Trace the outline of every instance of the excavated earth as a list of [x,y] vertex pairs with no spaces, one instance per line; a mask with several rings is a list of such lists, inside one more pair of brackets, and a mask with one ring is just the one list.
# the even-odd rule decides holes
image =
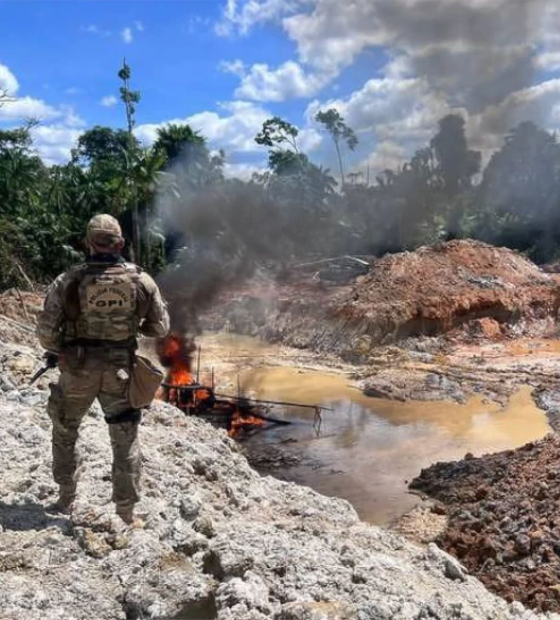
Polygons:
[[232,439],[198,419],[186,418],[171,406],[157,402],[145,416],[141,428],[144,468],[144,495],[138,510],[147,523],[144,529],[128,529],[116,518],[110,500],[110,445],[100,411],[95,406],[85,420],[80,443],[79,499],[71,518],[49,512],[56,493],[50,471],[50,424],[45,409],[47,379],[34,388],[23,387],[39,363],[37,346],[29,347],[19,343],[15,326],[0,318],[4,338],[0,344],[0,467],[3,491],[0,500],[0,618],[8,620],[75,620],[206,619],[231,620],[337,620],[452,619],[459,620],[560,619],[556,614],[534,614],[518,602],[508,603],[490,593],[455,560],[433,544],[420,548],[385,530],[360,522],[353,508],[345,501],[321,496],[310,489],[256,474]]
[[[422,491],[442,502],[434,507],[435,512],[448,515],[447,527],[437,539],[438,544],[457,558],[490,589],[508,600],[519,600],[530,607],[542,610],[560,611],[560,437],[554,433],[540,442],[530,443],[520,449],[477,458],[468,458],[456,463],[439,463],[423,471],[411,484],[412,488]],[[552,409],[558,410],[560,393],[540,395]]]
[[206,317],[206,326],[228,327],[234,332],[261,336],[267,340],[335,354],[354,363],[366,362],[377,346],[401,341],[409,337],[437,336],[480,319],[491,322],[479,326],[483,330],[493,330],[495,335],[506,334],[521,324],[538,322],[542,330],[556,322],[560,302],[560,288],[557,274],[545,273],[519,253],[472,240],[456,240],[373,260],[367,274],[342,285],[331,285],[321,279],[319,272],[312,274],[294,269],[284,282],[254,281],[222,295],[218,309]]
[[[472,240],[457,240],[372,260],[368,273],[343,283],[325,280],[318,271],[292,269],[282,280],[255,279],[236,289],[224,292],[212,311],[203,316],[203,325],[210,329],[223,329],[314,352],[328,365],[351,364],[356,382],[369,396],[401,400],[425,400],[448,399],[464,403],[472,394],[484,394],[503,405],[520,385],[547,386],[559,378],[556,362],[545,361],[547,346],[545,338],[556,338],[560,293],[560,275],[547,273],[518,253]],[[558,351],[549,351],[554,358]]]

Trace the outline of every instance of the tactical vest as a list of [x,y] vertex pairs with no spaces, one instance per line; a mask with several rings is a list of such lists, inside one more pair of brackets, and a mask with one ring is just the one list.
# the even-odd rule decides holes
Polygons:
[[75,277],[67,289],[65,309],[66,320],[64,342],[83,341],[93,341],[122,343],[126,341],[135,341],[140,320],[137,314],[137,292],[140,269],[131,263],[89,263],[78,268]]

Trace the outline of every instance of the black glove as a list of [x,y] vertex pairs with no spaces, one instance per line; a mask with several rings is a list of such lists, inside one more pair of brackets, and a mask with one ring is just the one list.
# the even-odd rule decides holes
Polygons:
[[45,362],[47,367],[50,368],[55,368],[58,364],[58,354],[50,352],[46,352],[44,356]]

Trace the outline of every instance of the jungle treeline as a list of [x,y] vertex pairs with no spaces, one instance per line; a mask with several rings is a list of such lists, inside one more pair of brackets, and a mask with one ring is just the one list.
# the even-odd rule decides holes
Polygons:
[[381,255],[453,238],[474,238],[519,250],[540,264],[560,257],[560,145],[556,135],[526,121],[510,131],[485,168],[481,167],[481,153],[468,147],[464,118],[448,114],[434,127],[433,138],[406,163],[368,179],[365,174],[345,170],[344,161],[361,139],[334,109],[320,111],[315,118],[329,140],[338,163],[336,174],[316,164],[300,148],[297,128],[277,116],[266,121],[254,140],[268,151],[268,169],[245,181],[224,176],[226,153],[211,151],[204,135],[188,125],[168,124],[159,129],[155,143],[147,148],[134,137],[135,116],[141,93],[130,89],[130,68],[125,65],[119,72],[121,100],[124,108],[123,128],[96,126],[83,132],[65,164],[47,166],[36,153],[32,138],[34,121],[0,132],[0,287],[25,286],[28,280],[47,282],[71,264],[84,259],[84,227],[91,216],[104,211],[119,217],[127,238],[128,255],[153,274],[180,259],[195,261],[200,254],[222,263],[281,263],[342,254]]

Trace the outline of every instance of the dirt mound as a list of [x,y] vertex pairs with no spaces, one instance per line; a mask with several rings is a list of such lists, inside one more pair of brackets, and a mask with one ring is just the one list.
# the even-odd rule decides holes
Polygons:
[[491,332],[494,339],[514,325],[523,327],[536,321],[554,323],[560,303],[560,289],[558,276],[544,273],[535,265],[516,252],[471,240],[456,240],[450,242],[422,247],[416,251],[389,255],[374,261],[368,274],[357,278],[350,286],[326,286],[320,281],[297,281],[263,287],[256,283],[250,283],[242,290],[232,291],[220,301],[220,307],[212,315],[211,327],[227,325],[234,331],[260,336],[294,346],[336,353],[350,361],[365,362],[374,346],[397,342],[408,337],[440,335],[454,329],[467,327],[467,333]]
[[37,314],[42,308],[44,296],[44,292],[33,292],[21,291],[12,288],[5,291],[0,294],[0,315],[31,325],[35,320]]
[[352,292],[352,299],[340,311],[369,318],[370,327],[367,332],[377,340],[389,336],[396,340],[413,335],[438,335],[467,322],[479,319],[493,319],[499,323],[514,322],[522,318],[542,318],[557,314],[560,296],[558,281],[516,252],[471,240],[456,240],[451,242],[422,247],[415,251],[386,256],[375,263],[369,274],[359,281]]
[[560,518],[558,510],[560,499],[560,437],[553,435],[540,442],[528,444],[521,449],[477,458],[468,458],[456,463],[439,463],[422,472],[412,483],[411,487],[425,492],[444,503],[449,521],[445,532],[437,541],[444,549],[459,559],[464,566],[490,589],[510,601],[517,600],[530,607],[544,611],[560,612]]

